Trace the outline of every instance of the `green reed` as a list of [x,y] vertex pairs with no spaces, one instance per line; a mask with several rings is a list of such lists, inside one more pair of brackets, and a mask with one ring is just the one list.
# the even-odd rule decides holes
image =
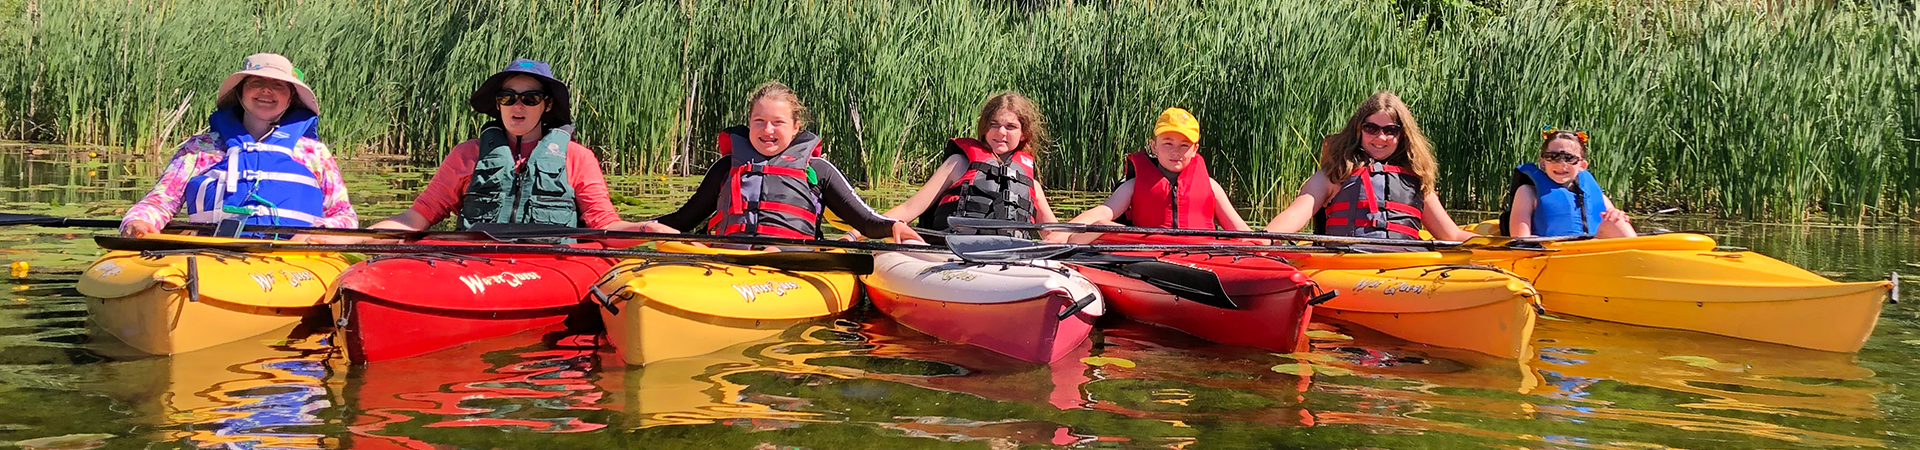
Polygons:
[[970,135],[980,103],[998,90],[1022,90],[1041,104],[1056,142],[1041,163],[1051,188],[1107,190],[1121,177],[1121,155],[1144,146],[1156,114],[1168,105],[1189,107],[1203,122],[1202,150],[1214,174],[1241,202],[1280,205],[1314,169],[1320,137],[1340,129],[1358,101],[1379,89],[1395,89],[1412,107],[1440,152],[1442,197],[1455,209],[1498,208],[1511,167],[1534,158],[1542,124],[1591,130],[1593,169],[1617,204],[1635,212],[1673,206],[1728,216],[1798,220],[1813,212],[1854,220],[1920,217],[1920,39],[1913,14],[1898,7],[1832,2],[1774,9],[1699,0],[1631,2],[1521,0],[1489,9],[1462,2],[1245,0],[1234,2],[1033,2],[834,0],[791,1],[285,0],[0,0],[0,44],[21,50],[0,55],[0,138],[115,145],[158,154],[204,125],[216,86],[242,55],[258,51],[284,52],[306,71],[324,106],[323,136],[339,153],[402,152],[428,163],[476,132],[482,120],[465,105],[475,84],[515,56],[545,59],[573,86],[579,140],[594,148],[615,173],[699,172],[714,159],[713,134],[743,121],[747,91],[770,78],[791,84],[812,108],[832,159],[854,179],[871,183],[919,183],[936,162],[947,138]]

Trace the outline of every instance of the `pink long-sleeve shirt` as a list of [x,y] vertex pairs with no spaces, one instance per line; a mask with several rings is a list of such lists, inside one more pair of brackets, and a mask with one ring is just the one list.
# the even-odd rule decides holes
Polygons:
[[[447,155],[427,186],[409,209],[427,219],[427,224],[436,224],[460,209],[462,198],[469,184],[475,164],[479,156],[479,145],[477,139],[458,144]],[[574,190],[576,205],[586,227],[603,228],[621,220],[610,200],[610,195],[597,159],[591,149],[570,141],[566,158],[566,168],[569,180]],[[525,149],[515,149],[516,167],[524,165],[526,156],[533,147],[529,146]]]
[[[190,137],[182,143],[153,189],[144,197],[128,209],[120,229],[125,232],[129,223],[139,220],[163,228],[182,207],[184,189],[189,179],[211,168],[225,157],[225,144],[209,132]],[[302,136],[295,146],[293,158],[313,172],[323,194],[323,212],[321,220],[312,226],[332,228],[359,228],[358,217],[352,206],[336,161],[324,143]]]

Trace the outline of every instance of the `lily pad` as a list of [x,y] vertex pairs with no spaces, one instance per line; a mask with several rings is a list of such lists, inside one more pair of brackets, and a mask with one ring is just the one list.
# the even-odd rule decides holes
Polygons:
[[1705,368],[1718,371],[1727,372],[1744,372],[1746,368],[1745,364],[1721,362],[1708,357],[1678,355],[1680,356],[1670,356],[1659,358],[1662,360],[1669,360],[1686,362],[1689,366]]
[[116,437],[115,435],[99,433],[87,433],[29,439],[14,443],[23,449],[32,450],[82,450],[102,447],[106,445],[106,440]]
[[1137,366],[1136,363],[1126,359],[1113,357],[1086,357],[1079,360],[1089,365],[1096,366],[1114,365],[1123,368],[1133,368]]
[[1347,335],[1336,332],[1325,330],[1309,330],[1304,334],[1310,338],[1333,340],[1353,340],[1352,336]]
[[1281,354],[1275,353],[1274,355],[1279,357],[1288,358],[1297,361],[1320,362],[1332,362],[1338,359],[1332,355],[1302,352],[1302,353]]
[[1278,373],[1289,374],[1301,376],[1310,376],[1316,374],[1320,374],[1330,376],[1344,376],[1351,375],[1352,371],[1347,369],[1331,366],[1315,365],[1296,363],[1289,363],[1272,366],[1271,370]]

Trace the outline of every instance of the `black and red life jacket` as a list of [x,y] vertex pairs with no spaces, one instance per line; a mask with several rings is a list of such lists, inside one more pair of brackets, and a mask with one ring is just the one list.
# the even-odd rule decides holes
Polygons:
[[1321,232],[1326,235],[1408,239],[1420,239],[1420,229],[1423,225],[1423,197],[1420,192],[1421,181],[1417,175],[1405,167],[1370,161],[1356,169],[1340,186],[1322,212],[1325,218]]
[[1035,158],[1023,150],[1016,150],[1003,156],[996,155],[980,141],[970,138],[954,138],[942,156],[960,154],[968,160],[967,171],[941,192],[935,205],[920,216],[919,225],[928,229],[943,230],[948,228],[947,219],[951,217],[984,218],[1024,222],[1031,222],[1036,215],[1036,200],[1039,194],[1035,177]]
[[749,235],[804,239],[819,238],[819,219],[822,209],[817,177],[810,169],[810,162],[822,154],[822,140],[815,134],[803,131],[796,135],[787,149],[771,157],[762,155],[750,145],[747,129],[743,125],[724,130],[718,138],[718,150],[731,158],[727,190],[719,198],[715,214],[709,223],[710,233],[721,235]]
[[1159,228],[1216,229],[1214,189],[1203,158],[1196,153],[1185,168],[1172,179],[1167,178],[1156,162],[1144,151],[1128,154],[1129,171],[1134,181],[1131,201],[1125,215],[1134,226]]

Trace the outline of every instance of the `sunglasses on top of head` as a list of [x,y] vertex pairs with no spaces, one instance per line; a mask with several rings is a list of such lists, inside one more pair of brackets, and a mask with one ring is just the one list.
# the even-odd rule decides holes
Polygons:
[[1362,123],[1360,128],[1362,132],[1376,135],[1383,134],[1391,136],[1400,136],[1403,130],[1401,126],[1396,124],[1378,125],[1370,122]]
[[544,92],[537,90],[533,90],[522,92],[517,92],[505,89],[501,89],[495,93],[495,101],[500,106],[511,106],[516,104],[516,102],[530,106],[539,106],[549,97]]

